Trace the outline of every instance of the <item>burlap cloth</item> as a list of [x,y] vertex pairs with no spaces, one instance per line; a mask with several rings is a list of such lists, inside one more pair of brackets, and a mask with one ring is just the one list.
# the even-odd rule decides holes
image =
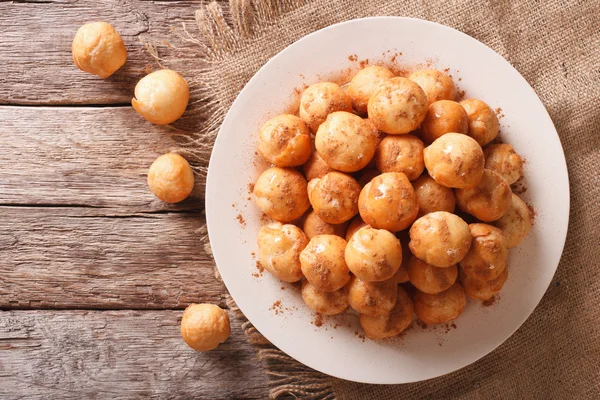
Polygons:
[[[558,130],[568,164],[571,189],[571,215],[566,246],[556,276],[535,312],[515,334],[496,350],[476,363],[443,377],[412,384],[385,386],[358,384],[331,378],[302,366],[273,347],[247,322],[244,326],[251,342],[255,343],[271,378],[273,397],[289,395],[304,398],[350,399],[433,398],[487,399],[504,398],[547,399],[600,399],[600,243],[598,226],[600,220],[600,3],[596,0],[567,1],[555,0],[454,0],[362,1],[354,0],[300,1],[269,1],[231,0],[229,5],[224,2],[203,5],[196,12],[196,26],[187,26],[179,32],[198,52],[186,55],[187,63],[178,66],[183,73],[194,81],[192,97],[196,100],[190,117],[203,122],[191,137],[186,133],[179,138],[190,154],[204,161],[225,114],[242,87],[269,58],[305,35],[332,24],[351,19],[380,15],[411,16],[442,23],[466,33],[486,44],[507,59],[531,84],[547,108]],[[206,165],[200,165],[199,172],[205,171]]]

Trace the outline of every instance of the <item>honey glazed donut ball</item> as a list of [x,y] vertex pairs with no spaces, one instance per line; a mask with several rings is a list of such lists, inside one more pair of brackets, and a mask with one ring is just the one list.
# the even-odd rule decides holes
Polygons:
[[194,177],[193,172],[188,162],[180,155],[173,153],[168,153],[157,158],[150,167],[148,172],[147,181],[149,187],[153,194],[161,200],[170,203],[176,203],[181,201],[188,197],[192,191],[194,186]]
[[161,69],[145,76],[135,86],[135,97],[131,100],[131,104],[135,110],[143,117],[154,124],[161,125],[169,124],[179,119],[184,113],[190,99],[190,90],[187,83],[183,77],[176,72],[168,69]]
[[358,199],[360,192],[360,187],[357,181],[353,178],[345,174],[338,172],[330,172],[320,179],[315,179],[310,182],[309,189],[309,194],[310,202],[315,212],[320,219],[331,224],[340,224],[348,221],[358,213]]
[[427,112],[427,96],[421,87],[411,80],[401,77],[396,77],[388,80],[381,84],[368,101],[368,117],[379,130],[389,134],[405,134],[417,129],[424,119]]
[[279,167],[288,167],[299,166],[307,162],[312,152],[311,136],[307,126],[299,117],[289,114],[281,114],[267,121],[262,127],[259,132],[259,141],[258,150],[263,157],[270,162]]
[[326,174],[335,170],[330,167],[327,164],[315,150],[308,160],[303,166],[304,175],[308,181],[318,178],[322,178]]
[[296,282],[303,278],[299,257],[301,252],[307,245],[309,240],[302,230],[294,225],[288,224],[283,225],[279,222],[275,222],[262,226],[258,234],[258,258],[262,266],[273,275],[282,281],[287,282]]
[[412,182],[419,206],[419,217],[429,213],[437,211],[444,211],[452,213],[454,212],[456,203],[454,193],[451,189],[439,184],[427,174],[423,174],[416,180]]
[[349,223],[335,224],[330,224],[320,219],[314,211],[310,211],[306,216],[302,224],[302,228],[307,237],[310,239],[315,236],[325,234],[329,234],[338,236],[345,237],[347,227]]
[[447,133],[434,141],[432,144],[424,149],[424,162],[430,176],[438,183],[444,186],[452,188],[472,188],[476,186],[480,183],[483,176],[484,164],[484,159],[483,150],[476,141],[467,135],[456,133]]
[[326,119],[318,128],[315,139],[315,146],[317,151],[324,161],[333,169],[345,172],[355,172],[365,167],[373,157],[378,143],[378,131],[370,121],[350,113],[342,111],[330,113]]
[[421,125],[420,131],[422,140],[428,144],[445,134],[450,132],[468,134],[468,117],[463,107],[457,102],[449,100],[440,100],[433,103],[429,106],[427,114]]
[[360,229],[361,228],[368,225],[361,219],[360,215],[357,215],[351,220],[346,233],[345,239],[349,242],[354,233]]
[[501,274],[496,278],[490,281],[480,280],[476,278],[470,277],[461,270],[459,275],[460,277],[460,281],[464,288],[467,295],[468,296],[473,299],[485,301],[490,299],[500,292],[508,277],[508,268],[505,268]]
[[466,296],[465,291],[461,284],[457,282],[445,291],[435,294],[427,294],[417,290],[413,296],[415,314],[424,324],[438,324],[452,321],[462,314],[466,304]]
[[193,349],[199,351],[208,351],[214,349],[220,344],[226,341],[230,334],[230,321],[227,312],[216,305],[210,304],[190,304],[185,310],[182,317],[180,328],[181,334],[185,342]]
[[338,111],[352,112],[352,103],[350,97],[337,84],[330,82],[320,82],[309,86],[303,93],[300,100],[299,116],[308,126],[312,132],[316,132],[319,127],[325,120],[329,114]]
[[304,275],[308,281],[318,290],[325,292],[332,292],[342,288],[350,281],[350,273],[348,268],[344,259],[344,254],[346,243],[344,239],[334,235],[319,235],[310,239],[309,243],[300,255],[301,268]]
[[268,216],[273,219],[282,222],[290,222],[299,218],[307,211],[310,206],[307,191],[307,183],[305,178],[296,169],[286,168],[272,167],[263,172],[258,179],[255,184],[253,192],[256,204],[259,209]]
[[485,168],[489,169],[499,174],[511,185],[522,177],[522,172],[523,162],[520,156],[517,154],[512,146],[507,144],[495,144],[487,146],[484,150],[485,164]]
[[455,192],[458,206],[464,211],[474,216],[482,221],[488,222],[496,220],[506,213],[510,205],[512,192],[510,187],[506,180],[499,174],[489,169],[485,169],[483,175],[481,182],[475,188],[465,189],[457,189]]
[[399,240],[391,233],[383,229],[375,229],[367,226],[361,228],[353,234],[345,249],[345,260],[348,267],[352,273],[362,280],[369,282],[378,282],[387,280],[393,277],[399,268],[402,262],[402,248]]
[[119,68],[125,64],[127,56],[127,52],[125,46],[121,37],[112,25],[104,22],[94,22],[83,25],[79,28],[72,43],[72,53],[74,62],[80,70],[99,76],[104,79],[116,72]]
[[515,194],[513,193],[511,197],[511,201],[508,210],[500,219],[496,220],[493,224],[501,230],[507,240],[508,248],[514,248],[526,237],[532,227],[533,219],[532,213],[526,203]]
[[440,71],[436,70],[420,70],[410,74],[408,78],[417,83],[424,91],[428,100],[428,105],[440,100],[455,100],[456,92],[452,78]]
[[346,287],[330,292],[324,292],[319,290],[305,279],[302,283],[302,287],[301,292],[303,300],[308,307],[317,313],[325,315],[334,315],[339,314],[346,310],[349,304],[348,299],[348,295]]
[[478,223],[468,225],[473,239],[470,249],[466,256],[461,260],[460,265],[466,275],[481,280],[489,281],[496,278],[503,272],[507,265],[508,255],[508,248],[506,239],[500,229],[486,224]]
[[381,339],[398,335],[412,324],[414,308],[413,303],[405,290],[401,286],[397,286],[397,298],[395,306],[389,313],[373,316],[362,314],[360,316],[360,323],[367,337],[372,340]]
[[358,205],[361,217],[366,223],[375,228],[388,230],[392,232],[396,232],[408,228],[416,218],[418,213],[418,205],[416,196],[413,188],[408,179],[404,173],[388,172],[377,176],[363,188],[360,194]]
[[393,279],[389,279],[385,281],[377,282],[370,282],[362,281],[354,275],[347,286],[348,292],[348,300],[351,307],[355,310],[360,313],[374,316],[386,313],[392,310],[396,303],[397,297],[397,282]]
[[439,211],[424,215],[415,221],[409,231],[410,237],[410,241],[409,246],[411,251],[415,256],[429,264],[439,268],[450,267],[461,261],[469,251],[472,239],[469,227],[466,222],[456,215],[443,211]]
[[445,268],[439,268],[426,263],[416,257],[412,256],[407,266],[407,270],[410,282],[420,291],[429,294],[437,294],[450,288],[455,282],[458,276],[458,269],[456,265]]
[[375,154],[375,158],[377,169],[382,172],[402,172],[412,181],[418,178],[424,170],[423,152],[424,148],[423,142],[415,136],[411,135],[399,135],[395,136],[386,136],[380,143]]
[[347,92],[352,101],[353,106],[356,111],[363,115],[367,113],[368,103],[369,99],[382,83],[394,76],[393,72],[387,68],[380,66],[367,66],[358,72],[352,79],[347,88]]
[[468,135],[473,138],[482,146],[484,146],[496,138],[499,132],[499,122],[495,113],[487,104],[480,100],[474,99],[466,99],[459,103],[465,110],[467,114],[469,123],[468,131]]

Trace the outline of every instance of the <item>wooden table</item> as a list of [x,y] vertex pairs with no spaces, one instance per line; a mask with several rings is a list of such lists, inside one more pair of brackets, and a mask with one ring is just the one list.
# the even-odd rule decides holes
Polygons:
[[[0,330],[0,398],[115,398],[119,397],[184,398],[265,398],[268,394],[265,374],[237,321],[233,321],[231,338],[216,350],[205,354],[191,351],[180,338],[179,323],[182,309],[192,302],[212,302],[225,307],[223,286],[215,277],[211,259],[203,249],[199,239],[205,220],[202,182],[198,182],[192,197],[175,207],[158,201],[146,186],[146,171],[156,157],[178,146],[169,136],[169,129],[147,123],[129,106],[135,83],[150,70],[160,68],[140,43],[141,39],[157,42],[174,37],[169,30],[187,20],[193,26],[194,8],[201,4],[197,1],[88,0],[0,1]],[[129,52],[127,65],[106,81],[79,71],[73,63],[70,48],[73,35],[81,24],[99,19],[113,24],[123,37]],[[161,51],[176,51],[185,59],[187,44],[179,43],[176,50],[161,44]],[[195,63],[195,53],[186,61]]]

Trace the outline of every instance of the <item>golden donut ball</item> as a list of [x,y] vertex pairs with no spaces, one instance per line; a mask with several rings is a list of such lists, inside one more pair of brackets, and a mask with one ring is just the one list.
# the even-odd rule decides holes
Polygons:
[[409,278],[407,268],[408,263],[412,256],[409,246],[409,239],[408,231],[404,231],[400,232],[396,235],[401,243],[402,251],[402,262],[398,270],[393,278],[398,284],[403,283],[409,282]]
[[356,74],[352,79],[347,88],[347,92],[352,101],[353,106],[356,111],[362,114],[367,114],[368,102],[370,98],[380,85],[395,75],[387,68],[379,66],[367,66]]
[[311,155],[307,162],[303,166],[303,170],[307,180],[310,181],[317,178],[322,178],[326,174],[335,171],[331,168],[327,164],[315,150]]
[[444,211],[453,213],[455,209],[455,198],[454,193],[451,189],[441,185],[428,175],[423,173],[417,180],[413,181],[413,185],[419,207],[419,217],[429,213],[437,211]]
[[375,154],[375,158],[377,169],[382,172],[402,172],[412,181],[418,178],[424,170],[423,152],[424,148],[423,142],[415,136],[411,135],[403,135],[399,136],[386,136],[380,143]]
[[340,224],[348,221],[358,213],[358,198],[361,190],[357,181],[353,178],[345,174],[338,172],[331,172],[319,179],[315,179],[310,182],[309,193],[310,202],[315,212],[320,219],[331,224]]
[[383,229],[376,229],[367,226],[361,228],[353,234],[348,243],[345,250],[345,260],[348,267],[352,273],[362,280],[369,282],[378,282],[390,279],[395,275],[402,262],[402,248],[399,240],[391,233]]
[[461,284],[457,282],[447,290],[436,294],[427,294],[417,290],[413,297],[415,313],[419,319],[426,324],[438,324],[448,322],[458,318],[465,308],[466,302],[466,296],[465,291]]
[[303,175],[294,169],[286,168],[272,167],[263,172],[258,179],[255,184],[253,192],[257,206],[261,211],[271,218],[281,222],[290,222],[299,218],[307,211],[310,206],[307,190],[307,183]]
[[354,275],[347,286],[348,292],[348,300],[351,307],[359,313],[375,316],[387,313],[393,309],[396,303],[397,297],[397,283],[394,279],[390,279],[380,282],[370,282],[362,281]]
[[371,122],[356,115],[342,111],[330,113],[326,119],[318,128],[315,139],[315,146],[318,153],[329,166],[334,169],[345,172],[355,172],[365,167],[373,157],[378,144],[378,134],[377,130]]
[[409,79],[417,83],[424,91],[427,97],[428,105],[440,100],[455,100],[456,94],[456,90],[452,78],[440,71],[436,70],[421,70],[413,72],[409,75]]
[[410,237],[410,241],[409,246],[411,251],[415,256],[429,264],[439,268],[450,267],[461,261],[469,251],[472,239],[469,227],[466,222],[456,215],[445,211],[439,211],[424,215],[415,221],[409,231]]
[[532,227],[533,219],[532,213],[526,203],[515,194],[513,193],[511,197],[511,201],[507,212],[500,218],[493,223],[497,227],[501,230],[507,241],[508,248],[514,248],[526,237]]
[[360,229],[361,228],[368,225],[361,219],[360,215],[357,215],[351,220],[346,233],[345,239],[349,242],[354,233]]
[[79,28],[72,43],[72,53],[74,62],[80,70],[105,78],[110,76],[125,64],[127,56],[126,48],[121,37],[112,25],[104,22],[94,22],[83,25]]
[[445,268],[439,268],[426,263],[416,257],[412,256],[407,266],[407,270],[410,282],[420,291],[429,294],[437,294],[450,288],[455,282],[458,276],[458,269],[456,265]]
[[214,349],[220,344],[226,341],[230,334],[230,321],[227,312],[216,305],[210,304],[190,304],[185,310],[182,317],[180,328],[181,334],[185,342],[193,349],[199,351],[208,351]]
[[315,236],[319,235],[328,234],[339,236],[343,238],[345,236],[348,223],[336,224],[330,224],[320,219],[317,214],[313,210],[306,215],[302,225],[302,228],[307,237],[310,239]]
[[282,281],[287,282],[297,282],[303,278],[299,257],[301,252],[307,245],[309,240],[302,230],[294,225],[288,224],[283,225],[279,222],[275,222],[262,226],[259,231],[257,240],[258,246],[258,258],[262,266],[273,275]]
[[350,97],[337,84],[330,82],[320,82],[309,86],[303,93],[300,100],[299,117],[307,124],[311,131],[316,132],[321,124],[324,122],[328,115],[336,111],[341,111],[352,112],[352,103]]
[[332,292],[342,288],[350,281],[350,272],[344,259],[344,254],[346,243],[344,239],[334,235],[319,235],[310,239],[309,243],[300,255],[300,259],[302,271],[307,280],[317,289],[324,292]]
[[506,180],[499,174],[489,169],[485,169],[483,175],[481,182],[476,187],[467,189],[457,189],[455,192],[458,206],[464,211],[474,216],[482,221],[488,222],[496,220],[506,213],[510,205],[512,192],[510,187]]
[[492,170],[499,174],[511,185],[522,177],[522,172],[523,162],[520,156],[517,154],[512,146],[507,144],[494,144],[484,148],[485,168]]
[[424,119],[427,112],[427,97],[425,93],[418,84],[406,78],[400,77],[394,77],[382,83],[368,101],[368,117],[379,130],[389,134],[405,134],[417,129]]
[[172,123],[181,117],[186,109],[189,100],[190,94],[188,85],[184,78],[176,72],[171,70],[165,69],[153,72],[147,75],[138,82],[135,88],[135,96],[132,100],[132,105],[135,110],[147,120],[154,124],[163,125]]
[[301,294],[306,305],[311,309],[317,313],[327,315],[334,315],[339,314],[346,310],[349,304],[347,291],[346,287],[330,292],[324,292],[319,290],[305,279],[302,284]]
[[194,186],[194,177],[193,172],[188,162],[180,155],[173,153],[168,153],[157,158],[153,163],[149,169],[147,179],[148,186],[155,196],[161,200],[170,203],[176,203],[181,201],[188,197],[192,191]]
[[500,229],[486,224],[478,223],[468,225],[472,238],[472,243],[469,251],[460,263],[461,268],[467,276],[482,280],[489,281],[495,279],[503,272],[507,265],[508,255],[508,248],[506,239]]
[[461,268],[460,275],[460,281],[464,288],[467,295],[473,299],[485,301],[490,299],[500,292],[508,277],[508,268],[505,268],[501,274],[496,278],[489,281],[482,280],[466,275]]
[[468,131],[468,135],[477,141],[482,146],[484,146],[496,138],[499,132],[499,121],[495,113],[487,104],[480,100],[474,99],[467,99],[460,102],[460,104],[465,110],[467,114],[469,123]]
[[404,289],[400,285],[397,289],[397,297],[396,304],[390,312],[376,316],[372,316],[364,314],[360,314],[360,323],[367,337],[373,340],[396,336],[403,332],[412,323],[414,308],[412,301]]
[[365,222],[374,228],[381,229],[385,229],[394,232],[408,228],[416,218],[418,213],[418,206],[417,199],[412,186],[410,182],[404,173],[388,172],[377,176],[363,188],[360,193],[358,205],[361,217]]
[[263,157],[270,162],[279,167],[288,167],[299,166],[307,162],[312,152],[311,136],[308,128],[304,122],[297,116],[289,114],[281,114],[267,121],[262,127],[259,132],[259,141],[258,150]]
[[483,150],[476,141],[467,135],[456,133],[447,133],[437,139],[429,146],[424,149],[424,162],[429,174],[435,181],[444,186],[452,188],[472,188],[478,185],[481,181],[483,175],[484,165],[484,159]]
[[468,134],[468,117],[463,107],[457,102],[449,100],[441,100],[433,103],[429,106],[427,114],[421,125],[421,137],[425,143],[430,144],[438,138],[445,134],[450,132]]

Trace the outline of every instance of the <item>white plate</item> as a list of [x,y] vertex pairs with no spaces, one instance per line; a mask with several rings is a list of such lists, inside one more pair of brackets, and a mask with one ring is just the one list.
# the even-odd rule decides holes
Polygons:
[[[209,167],[206,194],[206,214],[212,250],[222,278],[239,307],[260,332],[276,346],[297,360],[319,371],[348,380],[370,383],[405,383],[433,378],[462,368],[491,352],[517,330],[538,304],[552,279],[561,255],[567,231],[569,208],[569,186],[565,159],[557,133],[545,108],[525,79],[502,57],[478,41],[454,29],[422,20],[394,17],[382,17],[355,20],[331,26],[307,36],[282,51],[261,68],[240,93],[226,117],[215,144]],[[358,66],[348,56],[356,54],[359,59],[382,60],[399,51],[403,53],[395,63],[408,66],[427,62],[437,69],[449,68],[457,85],[471,97],[479,98],[502,110],[501,137],[525,157],[526,193],[521,197],[534,207],[536,215],[532,231],[519,247],[511,251],[509,261],[510,275],[498,301],[490,308],[472,300],[456,322],[456,328],[422,329],[416,325],[400,338],[380,341],[364,341],[355,332],[358,328],[356,317],[349,315],[317,327],[312,323],[314,316],[303,303],[298,291],[268,275],[256,277],[255,261],[251,254],[257,250],[256,237],[261,224],[259,212],[249,199],[248,184],[255,181],[261,170],[256,163],[257,130],[266,119],[285,111],[292,102],[295,88],[339,75],[341,71]],[[237,218],[240,213],[245,221],[245,227]],[[272,307],[280,299],[280,307]]]

